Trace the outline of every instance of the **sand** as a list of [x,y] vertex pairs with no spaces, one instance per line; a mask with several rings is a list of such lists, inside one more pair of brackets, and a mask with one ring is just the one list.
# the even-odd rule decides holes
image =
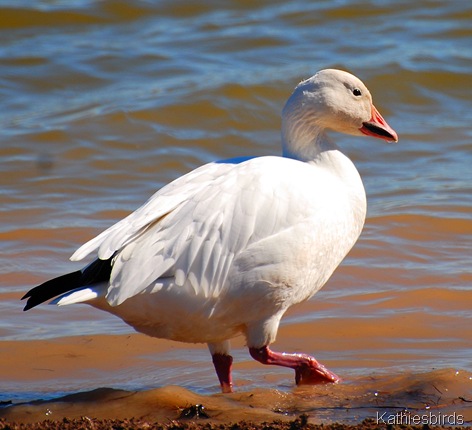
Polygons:
[[[120,335],[80,336],[49,340],[0,342],[0,379],[4,385],[24,383],[42,387],[46,398],[55,384],[69,381],[69,395],[24,402],[16,400],[0,405],[0,429],[15,428],[206,428],[314,428],[318,425],[324,425],[323,429],[338,428],[387,428],[387,423],[375,419],[377,414],[385,413],[384,419],[406,411],[409,417],[432,414],[433,421],[428,420],[431,429],[438,423],[444,426],[472,423],[472,374],[454,369],[440,369],[422,373],[388,374],[353,378],[338,385],[299,387],[276,385],[272,388],[237,387],[236,392],[228,395],[217,393],[201,393],[175,385],[164,385],[157,388],[132,390],[111,388],[104,384],[103,375],[113,375],[128,369],[149,369],[149,361],[160,351],[173,346],[139,334]],[[80,381],[87,380],[87,389],[81,389]],[[202,346],[185,346],[191,350]],[[249,364],[239,363],[243,368]],[[408,423],[406,414],[403,423]]]

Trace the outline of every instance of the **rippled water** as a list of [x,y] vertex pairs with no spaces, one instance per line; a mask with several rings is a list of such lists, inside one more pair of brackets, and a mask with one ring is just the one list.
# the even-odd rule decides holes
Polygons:
[[[79,267],[67,259],[78,246],[134,209],[162,185],[207,161],[241,155],[279,153],[280,110],[296,83],[325,67],[343,68],[357,74],[370,88],[376,105],[401,138],[397,145],[336,135],[337,142],[355,162],[363,178],[369,201],[368,219],[361,239],[326,287],[310,301],[286,315],[276,346],[281,349],[311,352],[341,375],[365,376],[375,373],[428,372],[435,368],[471,371],[472,237],[472,48],[472,4],[461,1],[262,1],[195,2],[46,1],[1,2],[0,11],[0,157],[0,240],[0,343],[12,340],[22,344],[31,340],[86,334],[122,334],[131,332],[121,321],[84,306],[56,309],[47,305],[24,314],[19,298],[31,285]],[[183,375],[178,369],[162,380],[157,376],[153,386],[172,383],[196,389],[217,386],[205,348],[186,354],[186,344],[179,349],[170,349],[165,357],[208,363],[202,368]],[[256,365],[244,387],[288,386],[287,374],[276,369],[263,370],[274,378],[262,378]],[[242,344],[234,352],[241,365],[237,378],[248,379],[244,369],[249,360]],[[26,390],[27,382],[11,381],[5,398]],[[107,375],[108,386],[124,384],[119,374]],[[140,375],[126,374],[127,385],[141,385]],[[73,385],[73,375],[59,389],[66,391]],[[94,387],[92,378],[84,385]]]

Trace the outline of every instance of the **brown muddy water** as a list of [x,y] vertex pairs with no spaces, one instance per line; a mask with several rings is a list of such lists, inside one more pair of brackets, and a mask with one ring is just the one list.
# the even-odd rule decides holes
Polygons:
[[[0,6],[0,157],[0,402],[19,403],[83,393],[67,402],[1,408],[0,415],[24,421],[71,416],[174,418],[179,408],[202,402],[216,420],[291,418],[305,412],[314,422],[355,421],[386,411],[459,415],[471,422],[472,378],[472,131],[472,3],[460,1],[308,1],[216,2],[54,0],[24,1],[4,1]],[[259,365],[251,360],[240,338],[234,344],[236,394],[221,396],[206,346],[181,344],[139,336],[118,319],[81,305],[59,309],[46,305],[23,314],[20,298],[28,288],[56,275],[82,267],[67,260],[78,246],[139,206],[163,184],[208,161],[242,155],[278,154],[281,108],[295,85],[302,79],[327,66],[346,69],[358,75],[372,91],[375,103],[401,138],[397,145],[335,135],[337,142],[354,161],[363,178],[369,201],[368,221],[359,242],[320,293],[285,316],[274,349],[310,353],[345,379],[341,385],[295,388],[291,371]]]

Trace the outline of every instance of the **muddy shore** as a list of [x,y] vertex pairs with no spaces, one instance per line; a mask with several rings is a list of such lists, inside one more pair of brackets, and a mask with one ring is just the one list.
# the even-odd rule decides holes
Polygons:
[[443,427],[424,425],[399,425],[379,424],[373,420],[366,420],[356,425],[334,423],[325,425],[323,424],[314,424],[307,422],[306,416],[302,416],[294,420],[286,422],[280,421],[257,423],[249,421],[242,421],[226,424],[215,424],[211,423],[190,421],[186,422],[182,421],[174,421],[166,423],[157,423],[139,419],[115,420],[101,420],[85,418],[71,420],[67,419],[60,421],[47,421],[32,424],[10,423],[0,420],[0,430],[47,429],[74,430],[78,429],[85,430],[133,429],[164,430],[224,430],[228,429],[233,430],[245,429],[258,430],[296,430],[300,429],[309,430],[357,430],[361,429],[370,430],[396,429],[411,430],[463,429],[465,427]]
[[[203,390],[183,386],[196,370],[197,363],[180,365],[174,361],[155,361],[157,349],[161,355],[172,345],[161,343],[142,335],[136,334],[123,336],[85,336],[33,341],[5,341],[0,343],[0,378],[1,384],[0,429],[15,428],[131,428],[300,428],[304,423],[311,426],[322,425],[326,428],[385,428],[392,417],[406,425],[416,424],[411,417],[421,417],[420,428],[425,423],[432,428],[438,424],[446,427],[460,424],[468,426],[472,424],[472,373],[451,368],[352,376],[346,371],[342,384],[295,387],[289,374],[282,372],[267,374],[261,372],[264,368],[254,362],[238,362],[236,367],[243,369],[243,375],[251,372],[256,383],[248,384],[245,379],[237,378],[235,392],[228,395],[219,394],[216,386]],[[142,380],[152,385],[139,384],[134,388],[127,388],[123,381],[140,373],[144,374]],[[170,379],[164,379],[167,365],[172,370]],[[16,392],[9,387],[23,387],[23,391]],[[198,346],[189,350],[198,356]],[[201,367],[211,369],[205,359]],[[176,368],[182,371],[180,378],[176,376]],[[203,380],[211,379],[204,370]],[[115,379],[119,374],[122,378],[118,384]]]

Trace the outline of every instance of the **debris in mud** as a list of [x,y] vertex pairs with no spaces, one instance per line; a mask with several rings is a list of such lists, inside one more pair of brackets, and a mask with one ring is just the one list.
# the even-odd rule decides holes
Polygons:
[[204,411],[205,407],[201,404],[197,404],[189,407],[184,408],[181,412],[179,416],[179,419],[207,419],[211,417]]

